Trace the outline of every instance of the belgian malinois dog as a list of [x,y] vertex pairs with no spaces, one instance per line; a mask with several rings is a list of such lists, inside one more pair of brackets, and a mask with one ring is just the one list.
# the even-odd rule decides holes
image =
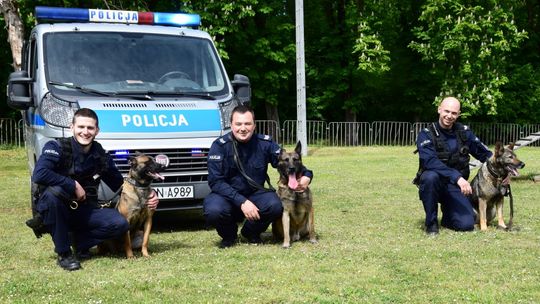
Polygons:
[[[487,226],[497,215],[498,221],[498,228],[503,229],[509,229],[511,225],[512,221],[513,212],[511,212],[509,227],[505,224],[503,216],[503,209],[504,197],[509,189],[510,177],[519,175],[518,170],[526,166],[523,162],[519,160],[513,150],[515,144],[511,143],[505,148],[501,142],[497,142],[495,147],[493,156],[484,163],[479,169],[471,184],[473,192],[471,196],[471,200],[477,216],[477,221],[482,231],[487,230]],[[511,211],[513,211],[513,206],[511,205]]]
[[301,176],[303,166],[301,156],[301,144],[299,140],[296,146],[294,152],[287,153],[283,148],[279,156],[279,162],[277,167],[280,177],[278,183],[278,187],[277,194],[281,200],[284,208],[282,218],[274,222],[272,226],[272,231],[275,239],[279,240],[283,239],[283,248],[289,248],[292,241],[297,241],[303,237],[308,236],[311,243],[317,243],[314,227],[314,214],[312,194],[308,187],[305,191],[299,192],[295,191],[298,186],[298,180]]
[[152,190],[150,186],[153,180],[158,179],[162,180],[165,178],[158,173],[163,170],[163,165],[155,162],[153,158],[139,153],[138,155],[129,159],[130,169],[122,187],[122,192],[117,207],[118,211],[126,218],[129,224],[130,228],[126,233],[123,242],[124,248],[127,258],[134,258],[132,247],[131,234],[136,233],[142,226],[143,230],[143,238],[141,250],[144,257],[148,257],[148,247],[149,237],[152,225],[152,218],[154,211],[149,209],[146,204],[149,196]]

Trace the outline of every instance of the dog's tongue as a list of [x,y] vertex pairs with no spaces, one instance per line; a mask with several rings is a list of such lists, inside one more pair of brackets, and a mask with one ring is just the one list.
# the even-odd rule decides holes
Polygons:
[[298,187],[298,182],[297,182],[295,173],[291,173],[293,174],[289,174],[288,183],[288,187],[294,190]]
[[512,176],[517,176],[515,177],[519,176],[519,172],[515,168],[508,166],[507,168],[509,172]]
[[153,173],[149,173],[149,174],[153,179],[158,180],[158,179],[161,180],[165,180],[165,178],[163,176],[156,172],[151,172]]

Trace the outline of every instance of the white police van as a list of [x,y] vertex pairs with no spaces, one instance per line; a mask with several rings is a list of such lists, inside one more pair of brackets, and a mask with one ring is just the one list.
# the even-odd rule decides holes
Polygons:
[[100,131],[97,139],[114,159],[121,172],[128,173],[128,156],[141,152],[155,157],[169,166],[163,173],[166,180],[152,184],[160,197],[159,210],[200,208],[203,199],[210,191],[207,182],[207,154],[212,141],[230,129],[229,120],[231,110],[238,104],[250,102],[251,93],[249,78],[237,74],[230,82],[209,34],[196,29],[200,24],[200,16],[193,14],[184,14],[67,8],[36,7],[35,13],[39,23],[33,29],[24,47],[22,70],[11,74],[8,83],[8,105],[22,111],[26,131],[25,137],[30,173],[45,143],[51,139],[72,136],[69,128],[74,111],[83,107],[91,108],[98,114]]

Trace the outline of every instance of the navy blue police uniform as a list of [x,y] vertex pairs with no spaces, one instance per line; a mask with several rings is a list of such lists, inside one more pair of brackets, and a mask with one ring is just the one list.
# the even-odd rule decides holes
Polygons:
[[[282,216],[283,208],[280,200],[274,191],[259,189],[252,186],[239,170],[234,159],[233,140],[233,133],[228,133],[213,142],[208,155],[208,181],[212,192],[204,199],[204,215],[208,224],[214,226],[221,237],[226,241],[234,241],[237,237],[237,223],[245,219],[240,207],[247,199],[253,202],[259,210],[260,219],[256,221],[245,221],[240,234],[247,238],[258,238],[268,227],[271,223]],[[280,146],[271,140],[270,135],[254,134],[248,142],[244,143],[237,142],[238,157],[246,175],[262,188],[267,177],[268,164],[275,168],[278,163],[281,150]],[[303,175],[312,178],[314,173],[304,167]]]
[[457,181],[462,177],[467,181],[469,177],[469,154],[484,163],[493,153],[489,150],[466,125],[455,123],[452,128],[448,130],[444,129],[436,122],[421,131],[418,136],[416,144],[418,148],[421,174],[418,182],[419,196],[422,201],[426,215],[425,224],[427,228],[437,223],[438,201],[441,205],[442,216],[441,226],[460,231],[469,231],[474,229],[475,217],[472,205],[467,197],[462,193]]
[[[97,186],[101,178],[113,191],[119,190],[123,182],[123,177],[116,167],[111,157],[107,155],[100,144],[94,141],[89,152],[85,154],[80,146],[72,136],[70,139],[72,164],[68,165],[62,163],[69,157],[59,141],[53,140],[46,143],[36,164],[32,177],[33,182],[40,185],[41,191],[36,206],[36,211],[41,215],[43,223],[51,234],[55,247],[55,252],[62,254],[71,251],[70,246],[75,246],[77,250],[83,252],[107,239],[123,236],[130,226],[115,208],[98,208],[97,201]],[[75,179],[86,191],[88,199],[84,202],[78,202],[77,209],[72,202],[75,198]],[[76,244],[72,244],[69,233],[72,232]]]

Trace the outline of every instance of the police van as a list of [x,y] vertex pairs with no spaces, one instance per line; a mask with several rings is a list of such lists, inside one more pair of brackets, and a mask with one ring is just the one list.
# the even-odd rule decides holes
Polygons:
[[[8,83],[8,104],[13,108],[21,110],[25,124],[25,139],[30,173],[32,171],[45,143],[52,139],[71,136],[70,125],[74,112],[81,107],[91,108],[98,114],[100,131],[97,139],[113,158],[117,166],[124,175],[128,172],[128,158],[138,152],[152,156],[168,167],[162,174],[166,180],[152,184],[160,199],[159,210],[170,210],[200,208],[203,199],[210,191],[207,181],[207,156],[212,141],[230,130],[230,113],[236,105],[249,102],[251,95],[249,78],[236,74],[231,82],[209,34],[197,29],[200,24],[200,16],[193,14],[45,7],[39,6],[34,9],[37,22],[24,46],[22,70],[11,74]],[[100,194],[104,200],[111,195],[110,189],[101,189]]]

